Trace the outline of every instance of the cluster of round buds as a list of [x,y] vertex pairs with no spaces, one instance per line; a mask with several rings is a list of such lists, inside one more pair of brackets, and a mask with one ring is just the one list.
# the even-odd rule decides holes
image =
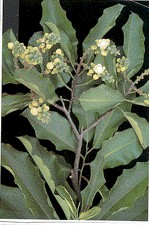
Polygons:
[[50,33],[45,33],[43,37],[36,40],[36,42],[40,44],[39,47],[44,54],[47,50],[48,50],[52,48],[52,46],[60,42],[60,37],[54,33],[52,32],[53,33],[48,34]]
[[96,53],[94,54],[99,54],[99,53],[104,56],[107,56],[108,52],[107,48],[110,44],[110,40],[108,39],[98,39],[94,42],[97,44],[91,46],[91,50],[92,50]]
[[40,120],[44,123],[48,123],[50,120],[50,115],[49,108],[50,110],[49,106],[48,106],[45,104],[43,99],[41,98],[37,99],[39,100],[33,100],[29,105],[30,111],[32,115],[36,116],[38,120]]
[[51,61],[47,63],[46,67],[45,74],[56,74],[66,72],[66,74],[69,70],[69,67],[65,61],[64,58],[64,54],[63,54],[61,49],[57,49],[53,54],[51,57]]
[[25,62],[27,62],[29,64],[34,65],[41,64],[43,60],[43,57],[38,47],[36,47],[28,46],[24,53],[24,58]]
[[120,55],[120,51],[117,49],[116,45],[112,45],[108,46],[107,50],[110,55],[112,55],[116,56]]
[[129,59],[124,56],[121,58],[117,58],[116,68],[118,73],[122,73],[126,71],[127,70],[130,63]]
[[19,43],[19,41],[15,41],[13,44],[13,42],[9,42],[8,45],[8,49],[11,49],[12,50],[12,54],[13,54],[15,58],[19,58],[17,57],[23,58],[24,57],[24,53],[26,49],[26,48],[23,43]]
[[93,63],[91,63],[89,69],[89,70],[87,74],[88,76],[92,76],[94,80],[98,80],[100,77],[102,80],[103,81],[108,81],[109,83],[114,82],[114,78],[111,76],[110,75],[108,71],[107,71],[105,67],[100,64],[97,64],[97,65]]

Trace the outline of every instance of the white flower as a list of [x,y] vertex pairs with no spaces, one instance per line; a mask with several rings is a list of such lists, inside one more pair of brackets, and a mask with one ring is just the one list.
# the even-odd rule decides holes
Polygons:
[[105,68],[105,67],[100,64],[98,64],[93,68],[95,72],[95,73],[100,74],[102,74],[104,72]]
[[101,40],[96,40],[97,46],[100,47],[101,50],[105,50],[107,47],[108,45],[109,47],[110,41],[109,39],[99,39]]

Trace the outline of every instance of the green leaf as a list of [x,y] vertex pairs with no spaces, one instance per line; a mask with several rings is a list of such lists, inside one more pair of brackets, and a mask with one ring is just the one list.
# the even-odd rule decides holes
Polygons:
[[137,115],[137,114],[129,112],[124,112],[124,115],[126,118],[130,123],[136,133],[137,136],[143,148],[146,149],[148,146],[149,148],[149,124],[145,118],[142,118]]
[[[43,123],[30,113],[29,109],[27,109],[21,114],[27,118],[35,130],[37,138],[51,141],[56,147],[57,150],[63,150],[67,149],[73,151],[77,150],[76,149],[77,142],[71,129],[70,125],[66,119],[62,116],[55,112],[51,112],[51,120],[48,124],[44,123]],[[40,130],[39,128],[40,126]]]
[[127,22],[123,27],[122,29],[124,33],[124,46],[123,46],[126,57],[129,58],[130,62],[129,68],[128,68],[127,72],[129,77],[131,77],[136,73],[137,73],[142,66],[144,58],[144,54],[145,50],[144,43],[143,26],[143,22],[140,17],[136,14],[132,13],[129,17],[128,21]]
[[143,96],[138,96],[140,97],[137,97],[131,100],[127,100],[127,101],[132,103],[133,104],[142,106],[149,107],[149,105],[145,104],[145,102],[144,101],[148,99]]
[[49,100],[50,102],[54,102],[57,100],[57,96],[55,93],[55,92],[54,88],[49,79],[50,78],[45,77],[41,74],[34,68],[30,69],[17,69],[15,73],[16,75],[16,80],[17,80],[24,85],[33,91],[38,95],[44,99],[45,100]]
[[[91,111],[85,111],[81,106],[79,102],[75,102],[72,107],[73,112],[74,114],[77,118],[79,122],[79,127],[81,128],[82,126],[85,130],[87,128],[96,121],[98,117],[97,117],[96,113],[95,113]],[[84,139],[85,139],[87,143],[90,142],[94,135],[95,131],[95,129],[90,130],[86,135],[85,133]]]
[[105,116],[96,127],[95,135],[94,137],[93,144],[93,148],[96,149],[101,148],[103,141],[104,141],[110,138],[118,128],[119,126],[125,119],[123,115],[118,109],[114,109],[106,115]]
[[22,109],[28,105],[31,101],[30,95],[28,94],[21,94],[11,95],[4,93],[2,96],[2,109],[1,114],[2,116],[6,116],[6,115],[19,109]]
[[31,212],[28,208],[26,208],[25,204],[25,200],[19,188],[13,187],[9,187],[1,184],[1,191],[0,193],[1,203],[0,218],[7,219],[33,219],[33,216]]
[[81,193],[82,197],[82,211],[84,212],[88,210],[91,206],[94,198],[96,194],[106,181],[105,180],[103,172],[103,158],[97,154],[96,158],[91,162],[90,166],[91,172],[91,176],[88,184],[85,188]]
[[59,30],[56,26],[56,25],[50,22],[45,22],[44,24],[53,32],[60,37],[60,44],[61,46],[68,58],[71,63],[72,67],[73,66],[75,62],[75,58],[73,54],[73,51],[72,46],[70,40],[64,31],[59,28]]
[[10,84],[10,83],[13,84],[19,84],[19,82],[15,80],[14,76],[13,76],[9,73],[3,68],[2,69],[2,83],[3,85]]
[[[40,23],[45,31],[46,29],[44,22],[50,22],[54,24],[58,29],[60,33],[62,40],[64,40],[64,44],[68,47],[70,52],[71,52],[72,59],[77,58],[77,46],[78,42],[76,36],[75,31],[71,24],[71,22],[67,19],[66,14],[66,13],[62,8],[60,4],[59,0],[44,0],[42,3],[43,12],[42,14],[42,18],[40,22]],[[72,46],[70,49],[70,42]]]
[[99,192],[102,198],[102,201],[104,201],[108,198],[109,194],[109,189],[105,186],[107,185],[104,185],[100,187]]
[[66,182],[67,184],[66,179],[67,179],[71,169],[70,165],[68,164],[62,156],[57,155],[52,152],[46,151],[48,150],[41,145],[40,144],[37,138],[32,137],[28,136],[24,136],[22,137],[18,137],[18,138],[22,143],[25,147],[33,159],[37,157],[41,159],[46,167],[48,168],[51,174],[51,177],[54,182],[55,186],[62,185],[67,187]]
[[144,193],[147,187],[148,179],[147,180],[148,175],[147,173],[148,163],[146,162],[138,162],[134,168],[130,169],[125,169],[122,175],[118,177],[117,181],[113,188],[110,190],[110,194],[106,201],[102,202],[104,203],[98,204],[101,209],[101,210],[99,214],[92,219],[96,220],[105,220],[109,219],[112,214],[119,211],[124,209],[133,207],[133,206],[135,202],[140,196],[144,195]]
[[9,42],[13,42],[16,41],[16,38],[12,30],[13,29],[10,29],[6,31],[3,35],[3,43],[2,47],[3,47],[2,51],[3,61],[3,67],[6,72],[11,76],[15,75],[14,74],[15,69],[14,66],[13,56],[10,49],[8,49],[8,46],[7,46]]
[[103,14],[98,20],[97,24],[91,29],[89,34],[88,35],[85,39],[83,43],[84,49],[86,50],[92,45],[93,45],[96,39],[101,39],[115,24],[115,22],[121,11],[124,6],[120,4],[117,4],[117,5],[110,7],[104,10]]
[[[56,191],[55,183],[56,185],[60,184],[64,184],[65,186],[66,180],[70,172],[70,169],[66,171],[66,167],[65,170],[61,167],[60,166],[58,160],[54,154],[48,152],[45,148],[40,145],[38,140],[35,138],[30,137],[26,136],[27,137],[19,137],[19,139],[23,144],[26,148],[32,158],[36,164],[44,178],[52,192],[54,196],[61,206],[64,211],[66,215],[67,219],[70,219],[70,215],[69,208],[68,204],[59,196],[55,194],[55,189]],[[63,159],[64,164],[65,168],[67,165],[66,163]],[[55,172],[56,170],[56,174]]]
[[148,195],[147,191],[146,191],[144,196],[142,196],[136,200],[136,201],[133,207],[131,208],[129,208],[119,211],[111,216],[109,219],[110,220],[120,220],[125,221],[123,220],[132,221],[148,221]]
[[28,44],[30,46],[35,46],[33,47],[37,46],[38,48],[39,44],[35,41],[38,39],[43,37],[43,32],[41,31],[37,32],[35,32],[30,38]]
[[91,110],[94,112],[98,112],[101,114],[105,113],[107,111],[111,108],[119,104],[124,100],[123,96],[119,93],[119,91],[111,89],[111,88],[103,84],[99,86],[98,86],[95,88],[91,88],[88,90],[83,92],[78,100],[85,111]]
[[6,144],[2,144],[2,166],[3,166],[12,173],[13,177],[14,175],[15,182],[20,188],[25,198],[26,204],[26,205],[31,211],[36,219],[54,219],[54,211],[52,207],[49,199],[45,189],[44,182],[40,177],[38,169],[33,164],[28,154],[23,152],[20,152],[12,148],[10,145]]
[[136,136],[134,131],[130,128],[120,132],[115,133],[115,135],[103,143],[102,147],[98,154],[99,154],[99,157],[104,157],[104,169],[107,168],[113,168],[117,166],[124,165],[128,164],[130,161],[140,156],[143,150]]
[[85,212],[82,212],[79,217],[80,220],[86,220],[90,219],[98,214],[101,210],[99,207],[96,206],[92,208]]
[[56,190],[61,197],[66,201],[69,206],[70,210],[75,217],[76,214],[76,210],[77,212],[76,207],[72,198],[68,191],[61,185],[59,186],[58,187],[57,185]]
[[149,94],[149,81],[148,81],[141,87],[140,88],[141,90],[146,93]]

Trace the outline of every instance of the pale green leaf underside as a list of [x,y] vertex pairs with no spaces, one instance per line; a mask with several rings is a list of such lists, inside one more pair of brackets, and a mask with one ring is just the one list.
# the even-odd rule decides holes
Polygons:
[[137,114],[129,112],[124,112],[124,115],[130,123],[136,133],[137,136],[140,142],[140,143],[145,150],[149,145],[149,124],[145,118],[142,118],[137,115]]
[[32,163],[28,154],[23,152],[20,152],[12,148],[10,145],[6,144],[2,144],[2,164],[5,168],[11,172],[15,179],[15,183],[19,186],[25,198],[26,204],[26,205],[31,211],[36,219],[47,219],[49,218],[54,219],[53,209],[51,208],[51,204],[45,189],[44,182],[40,177],[38,169]]
[[128,76],[131,77],[136,73],[137,73],[142,66],[143,62],[145,49],[144,46],[143,24],[143,22],[140,17],[136,14],[132,13],[129,17],[128,21],[127,22],[123,27],[124,39],[124,44],[123,48],[126,56],[128,59],[129,57],[130,63],[129,67],[127,71],[128,72]]
[[[51,112],[51,120],[48,124],[44,123],[43,123],[30,113],[29,109],[27,109],[21,114],[27,118],[35,130],[37,138],[51,141],[54,145],[55,144],[57,150],[68,150],[75,151],[76,149],[77,142],[71,129],[70,125],[66,119],[57,113],[55,112]],[[40,130],[39,128],[40,126]]]
[[82,212],[79,217],[79,220],[86,220],[90,219],[98,214],[101,210],[99,207],[96,206],[92,208],[85,212]]
[[144,193],[147,187],[147,173],[148,163],[144,162],[138,162],[136,166],[131,169],[125,169],[123,173],[120,177],[119,176],[116,183],[114,186],[110,191],[109,197],[104,202],[99,205],[101,209],[100,213],[96,216],[93,218],[96,220],[105,220],[109,219],[112,214],[120,210],[133,207],[133,206],[135,202],[140,196],[144,195]]

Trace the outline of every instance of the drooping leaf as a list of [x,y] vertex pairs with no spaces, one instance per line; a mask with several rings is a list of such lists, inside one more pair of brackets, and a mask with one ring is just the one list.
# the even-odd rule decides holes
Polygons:
[[3,85],[10,84],[10,83],[13,84],[19,84],[19,82],[15,80],[14,76],[13,76],[9,73],[3,68],[2,69],[2,83]]
[[99,190],[105,183],[106,182],[104,177],[103,170],[103,159],[100,155],[100,158],[98,153],[96,157],[91,163],[90,166],[91,172],[91,176],[87,186],[85,188],[81,193],[82,197],[82,210],[80,211],[84,212],[88,210],[92,204],[94,198],[96,194]]
[[111,137],[115,131],[117,131],[118,128],[121,123],[125,120],[123,114],[117,109],[112,110],[114,111],[109,112],[109,114],[105,115],[105,117],[99,123],[96,127],[95,135],[94,137],[93,144],[93,148],[97,149],[100,148],[101,148],[103,141],[104,141]]
[[101,210],[99,207],[95,206],[94,207],[85,212],[82,212],[79,217],[80,220],[86,220],[90,219],[98,214]]
[[124,6],[120,4],[117,4],[117,5],[110,7],[104,10],[103,14],[98,20],[97,24],[91,29],[89,34],[88,35],[85,39],[83,43],[84,50],[86,50],[92,45],[93,45],[96,39],[101,39],[113,26],[114,28],[115,22],[121,11]]
[[133,13],[129,16],[129,18],[127,22],[123,27],[122,29],[124,34],[124,46],[123,46],[126,57],[128,57],[130,61],[130,63],[129,67],[127,71],[129,77],[131,77],[136,73],[137,73],[142,66],[143,62],[145,49],[144,46],[143,24],[143,22],[139,16],[137,14]]
[[59,166],[58,160],[55,155],[49,153],[46,149],[41,146],[36,138],[32,138],[32,137],[27,136],[25,137],[19,137],[19,139],[24,145],[32,158],[39,169],[44,178],[52,192],[54,196],[61,206],[68,220],[69,218],[70,220],[70,215],[69,206],[65,200],[59,196],[55,194],[56,187],[55,185],[63,184],[65,185],[66,184],[66,180],[70,172],[70,168],[68,171],[68,166],[64,160],[62,161],[66,164],[64,164],[65,168],[67,165],[67,171],[63,169],[64,168]]
[[1,185],[1,189],[0,193],[1,203],[0,218],[7,219],[32,219],[34,218],[31,212],[25,205],[25,200],[22,193],[21,192],[19,188],[14,187],[10,187],[3,185]]
[[28,94],[21,94],[11,95],[4,93],[2,96],[2,108],[1,115],[4,116],[19,109],[22,109],[28,105],[31,101],[30,95]]
[[137,115],[137,114],[129,112],[124,112],[124,115],[130,123],[136,133],[137,136],[143,148],[146,149],[148,146],[149,148],[149,124],[146,120],[145,118],[142,118]]
[[57,185],[56,190],[60,196],[64,199],[69,207],[70,210],[73,216],[76,216],[77,210],[73,200],[71,196],[67,190],[61,185],[59,186],[58,187]]
[[13,177],[14,175],[15,182],[20,188],[25,198],[26,204],[26,206],[30,209],[33,214],[34,218],[43,219],[54,219],[54,210],[49,199],[45,189],[44,182],[40,177],[38,169],[33,164],[28,154],[23,152],[20,152],[12,148],[10,145],[6,144],[2,144],[2,166],[3,166],[12,173]]
[[115,133],[115,135],[103,143],[102,147],[98,154],[99,154],[99,157],[104,157],[104,169],[107,168],[113,168],[117,166],[124,165],[128,164],[130,161],[140,156],[143,150],[134,131],[130,128],[120,132]]
[[125,169],[123,173],[120,177],[118,177],[117,181],[113,188],[110,190],[110,194],[106,201],[102,202],[99,206],[101,210],[99,214],[92,219],[96,220],[105,220],[109,219],[112,214],[119,211],[124,209],[133,207],[134,204],[137,199],[141,196],[143,196],[145,191],[147,187],[147,178],[148,176],[147,171],[148,163],[146,162],[138,162],[136,166],[131,169]]
[[[62,40],[64,40],[64,45],[68,48],[71,53],[72,60],[77,57],[77,48],[78,40],[77,42],[75,31],[72,26],[70,21],[67,19],[66,14],[66,13],[62,8],[60,4],[59,0],[44,0],[42,3],[43,12],[42,14],[42,18],[40,23],[43,27],[43,28],[46,32],[45,22],[50,22],[54,24],[58,29],[60,33]],[[70,42],[72,46],[70,49],[70,44]]]
[[44,99],[49,101],[50,102],[54,102],[57,100],[57,96],[55,93],[54,87],[53,86],[48,78],[43,77],[43,75],[38,72],[35,68],[31,68],[33,69],[17,69],[15,72],[16,76],[15,74],[16,80],[17,80],[24,85],[33,91],[38,95]]
[[147,190],[144,195],[137,199],[132,208],[129,208],[119,211],[111,216],[109,219],[110,220],[114,220],[116,221],[118,220],[127,221],[125,220],[130,221],[147,221],[148,219],[148,195]]
[[99,86],[98,86],[95,88],[91,88],[88,90],[83,92],[78,100],[85,111],[91,110],[94,112],[98,112],[101,114],[105,113],[107,111],[111,108],[119,104],[124,101],[124,100],[123,96],[119,93],[119,91],[111,89],[111,88],[103,84]]
[[[79,122],[79,127],[81,128],[82,126],[85,130],[87,128],[96,121],[98,117],[97,117],[96,113],[95,113],[91,111],[85,111],[81,106],[79,102],[75,102],[73,105],[72,109],[74,114],[77,118]],[[93,129],[86,133],[84,137],[84,138],[87,143],[90,142],[94,135],[95,131],[95,129]]]
[[[55,144],[57,150],[63,150],[67,149],[73,151],[77,150],[76,149],[77,142],[75,137],[71,129],[69,122],[62,116],[55,112],[51,112],[51,120],[48,124],[44,123],[43,123],[30,113],[28,109],[21,114],[27,118],[35,130],[37,138],[51,141],[54,145]],[[40,130],[39,128],[40,126]]]

